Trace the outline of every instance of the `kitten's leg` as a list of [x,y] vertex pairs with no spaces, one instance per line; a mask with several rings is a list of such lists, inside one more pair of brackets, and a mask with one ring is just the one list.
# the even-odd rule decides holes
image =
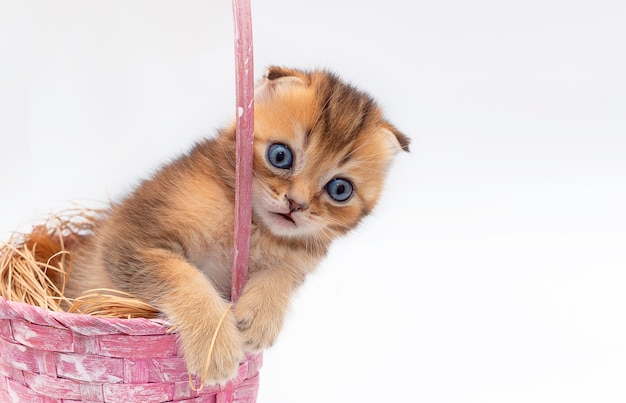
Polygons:
[[[222,298],[211,283],[198,269],[176,254],[163,250],[152,249],[141,254],[146,264],[144,272],[138,273],[135,284],[143,297],[155,304],[177,328],[182,351],[190,373],[205,378],[207,383],[223,383],[236,375],[239,363],[243,355],[241,336],[237,328],[235,319],[228,302]],[[211,340],[216,333],[215,343],[211,352]],[[210,360],[207,373],[203,374],[210,356]]]
[[274,268],[255,271],[251,273],[242,293],[235,306],[235,316],[244,341],[244,346],[247,351],[260,351],[273,345],[283,325],[284,317],[289,305],[290,299],[294,291],[303,280],[291,273],[279,269]]

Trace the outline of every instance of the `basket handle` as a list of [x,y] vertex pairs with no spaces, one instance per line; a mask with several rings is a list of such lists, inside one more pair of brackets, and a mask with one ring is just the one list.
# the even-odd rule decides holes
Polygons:
[[253,144],[254,116],[254,77],[251,12],[249,0],[232,0],[235,37],[236,91],[236,172],[235,195],[234,242],[233,246],[231,299],[233,303],[238,299],[247,278],[248,270],[252,209]]

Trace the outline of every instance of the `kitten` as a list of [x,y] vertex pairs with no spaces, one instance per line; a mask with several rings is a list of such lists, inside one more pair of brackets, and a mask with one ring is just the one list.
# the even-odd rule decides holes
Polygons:
[[92,288],[108,287],[129,292],[157,307],[178,328],[180,345],[190,373],[202,376],[209,353],[211,338],[225,313],[212,353],[207,383],[222,383],[235,375],[244,351],[259,351],[272,345],[278,336],[291,295],[326,254],[332,240],[354,228],[374,207],[382,190],[384,177],[394,156],[401,150],[408,151],[409,139],[383,118],[381,111],[371,97],[324,71],[303,71],[271,66],[255,90],[253,217],[250,250],[249,278],[235,308],[229,311],[234,210],[235,156],[235,124],[218,133],[219,137],[199,142],[190,152],[164,167],[121,202],[112,206],[105,218],[96,226],[95,234],[73,251],[75,265],[66,290],[70,297]]

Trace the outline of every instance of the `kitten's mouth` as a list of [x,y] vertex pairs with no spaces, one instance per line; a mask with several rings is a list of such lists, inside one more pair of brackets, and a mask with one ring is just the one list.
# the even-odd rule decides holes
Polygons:
[[274,214],[282,218],[287,221],[291,222],[294,226],[297,226],[295,220],[292,218],[291,213],[286,213],[288,214],[274,212],[273,214]]

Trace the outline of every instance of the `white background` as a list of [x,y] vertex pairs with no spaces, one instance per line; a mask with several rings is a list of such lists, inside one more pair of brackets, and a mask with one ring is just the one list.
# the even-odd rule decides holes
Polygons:
[[[626,390],[626,3],[617,0],[433,1],[388,0],[376,2],[329,0],[310,2],[260,0],[253,3],[256,77],[270,64],[330,68],[378,98],[390,120],[412,138],[413,153],[399,156],[378,209],[355,233],[335,244],[326,261],[299,292],[277,345],[266,352],[258,403],[381,402],[625,402]],[[145,176],[230,120],[234,112],[233,33],[230,1],[75,1],[0,1],[0,234],[2,238],[73,202],[88,203],[118,199]]]

